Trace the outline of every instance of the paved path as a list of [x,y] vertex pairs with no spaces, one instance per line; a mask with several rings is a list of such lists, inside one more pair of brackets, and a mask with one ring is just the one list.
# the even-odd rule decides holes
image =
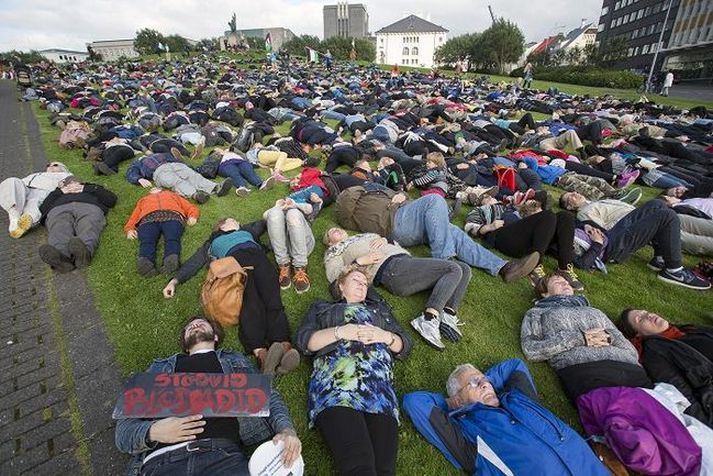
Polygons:
[[[120,377],[114,364],[113,352],[82,272],[77,271],[58,277],[38,257],[37,248],[47,240],[44,229],[36,229],[18,241],[7,235],[7,215],[2,211],[0,221],[0,414],[0,475],[32,474],[36,475],[85,474],[108,475],[123,474],[128,459],[116,450],[113,443],[113,425],[110,415],[120,384]],[[14,83],[0,80],[0,179],[10,176],[23,177],[34,171],[43,169],[47,161],[41,143],[38,126],[28,103],[17,102]]]
[[713,85],[699,85],[675,84],[670,90],[670,96],[684,99],[697,100],[713,103]]

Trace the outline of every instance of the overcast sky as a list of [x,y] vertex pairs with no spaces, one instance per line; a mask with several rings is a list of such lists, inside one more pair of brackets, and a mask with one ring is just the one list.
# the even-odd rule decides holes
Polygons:
[[[137,30],[148,27],[166,34],[176,33],[194,39],[219,36],[225,29],[233,11],[237,14],[238,28],[287,27],[297,34],[323,35],[322,6],[336,2],[305,0],[87,0],[60,1],[54,0],[0,0],[0,51],[54,48],[85,49],[85,44],[93,40],[132,38]],[[490,20],[487,5],[492,5],[496,16],[512,20],[520,26],[527,41],[535,41],[560,31],[566,31],[579,25],[582,17],[597,23],[602,0],[383,0],[379,2],[365,2],[369,16],[369,29],[373,32],[410,14],[416,14],[450,30],[450,36],[476,31],[481,31],[489,26]]]

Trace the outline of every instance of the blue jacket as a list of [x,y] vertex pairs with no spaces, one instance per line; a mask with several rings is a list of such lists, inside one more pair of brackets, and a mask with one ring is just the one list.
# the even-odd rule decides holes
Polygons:
[[[271,391],[269,404],[270,416],[258,418],[238,417],[240,438],[243,445],[248,446],[260,443],[287,429],[294,429],[286,405],[277,391],[273,387]],[[134,455],[129,470],[129,474],[138,474],[142,464],[145,454],[153,449],[146,441],[149,430],[154,420],[148,419],[119,419],[116,424],[115,435],[115,443],[120,451]],[[216,351],[224,373],[259,373],[252,364],[244,355],[234,352],[220,349]],[[178,353],[168,358],[155,360],[146,372],[154,373],[174,373]]]
[[525,363],[518,359],[510,359],[492,367],[484,373],[492,384],[500,401],[500,407],[491,407],[477,402],[455,410],[449,410],[445,398],[440,394],[425,392],[413,392],[404,396],[404,409],[419,432],[432,444],[437,447],[454,466],[474,475],[516,475],[527,474],[550,475],[604,476],[610,474],[582,438],[571,428],[537,402],[534,384]]
[[527,164],[529,168],[535,171],[540,177],[544,183],[551,185],[555,183],[560,177],[569,172],[565,168],[549,165],[539,165],[536,158],[529,156],[525,156],[522,160]]

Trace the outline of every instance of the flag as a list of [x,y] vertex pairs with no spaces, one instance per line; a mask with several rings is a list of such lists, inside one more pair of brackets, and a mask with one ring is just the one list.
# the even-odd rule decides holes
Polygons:
[[308,47],[308,61],[311,62],[315,62],[315,63],[319,62],[319,52],[315,50]]
[[265,37],[265,48],[266,52],[271,52],[272,50],[272,45],[271,36],[270,32],[268,32]]

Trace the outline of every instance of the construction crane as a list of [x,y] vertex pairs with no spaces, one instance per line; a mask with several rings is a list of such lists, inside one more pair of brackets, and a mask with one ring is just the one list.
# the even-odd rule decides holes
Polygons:
[[491,5],[488,5],[488,9],[492,20],[492,23],[495,24],[496,22],[496,18],[495,16],[492,8]]

